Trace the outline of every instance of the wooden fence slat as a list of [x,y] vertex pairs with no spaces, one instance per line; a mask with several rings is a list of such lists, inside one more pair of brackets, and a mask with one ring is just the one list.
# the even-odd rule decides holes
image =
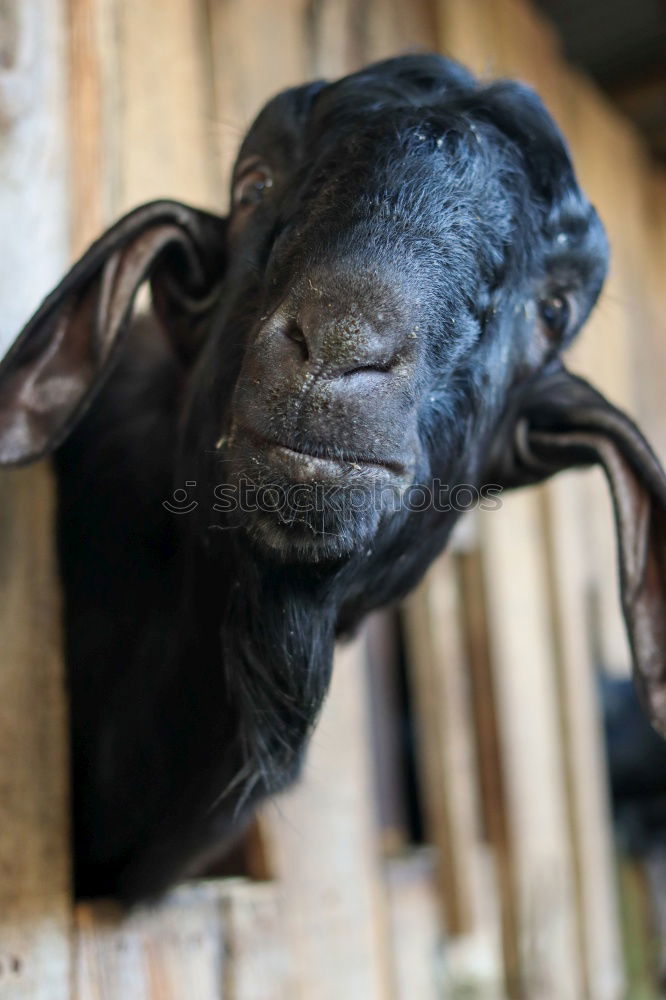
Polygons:
[[504,498],[501,513],[483,520],[484,564],[508,803],[519,918],[521,955],[526,994],[535,1000],[578,1000],[584,995],[576,935],[574,885],[557,710],[557,695],[545,581],[545,566],[539,550],[538,496],[526,492]]
[[228,1000],[223,990],[225,967],[225,938],[222,920],[223,912],[217,887],[195,886],[176,889],[157,909],[137,912],[123,918],[111,903],[78,904],[75,913],[76,942],[74,1000],[180,1000],[185,996],[194,1000]]
[[0,16],[0,257],[0,357],[6,351],[23,324],[59,278],[68,258],[68,189],[66,167],[66,141],[67,119],[65,83],[66,61],[62,0],[5,0]]
[[[601,495],[599,476],[590,485],[576,476],[553,480],[542,492],[541,529],[546,542],[546,561],[556,670],[561,752],[574,877],[575,915],[584,992],[594,1000],[615,1000],[622,994],[623,982],[620,954],[619,916],[613,868],[602,732],[599,725],[598,705],[589,618],[586,614],[588,605],[589,563],[583,556],[587,533],[580,531],[581,519],[603,526],[603,568],[597,563],[593,571],[603,590],[607,610],[617,631],[619,619],[616,583],[608,562],[615,559],[613,531],[606,497]],[[566,135],[571,124],[571,88],[567,86],[567,69],[558,58],[555,41],[547,25],[524,0],[502,0],[497,6],[500,27],[498,45],[507,71],[528,81],[537,88],[551,110],[556,111]],[[606,338],[605,351],[616,367],[615,385],[628,374],[620,369],[629,352],[626,321],[617,330],[618,339],[614,349]],[[595,514],[581,502],[585,488],[596,500]],[[607,159],[598,174],[599,178],[607,173]],[[590,133],[583,133],[585,144],[590,145]],[[603,118],[605,109],[599,106],[596,113]],[[596,366],[589,376],[596,380]],[[640,186],[634,183],[634,198]]]
[[233,163],[244,134],[265,101],[282,89],[300,84],[315,74],[312,65],[313,54],[309,52],[305,0],[283,0],[278,4],[270,0],[209,0],[210,41],[215,104],[213,116],[216,153],[225,197]]
[[69,130],[70,154],[69,175],[73,195],[71,207],[70,246],[72,258],[77,258],[100,233],[104,227],[105,218],[103,188],[103,94],[101,42],[101,20],[98,13],[99,0],[67,0],[67,15],[69,71]]
[[613,857],[612,830],[597,685],[598,665],[594,662],[588,622],[585,612],[588,577],[584,545],[582,508],[584,496],[578,475],[557,477],[544,492],[544,531],[547,539],[553,622],[553,642],[559,668],[562,742],[570,810],[570,834],[574,850],[580,942],[586,973],[587,989],[591,1000],[616,1000],[623,995],[624,982],[618,904]]
[[45,463],[32,468],[4,473],[0,485],[0,550],[3,556],[0,571],[0,999],[14,1000],[69,1000],[69,882],[66,729],[59,623],[59,606],[55,576],[52,528],[52,483]]
[[226,897],[225,915],[226,951],[227,966],[224,1000],[291,1000],[292,995],[290,991],[294,973],[290,963],[290,955],[284,927],[284,907],[281,888],[277,883],[240,881],[220,883]]
[[360,10],[364,11],[362,62],[366,62],[391,57],[413,51],[429,51],[437,48],[436,18],[435,5],[431,0],[411,0],[408,5],[401,0],[368,0],[363,4],[356,4],[355,9],[358,17]]
[[501,942],[504,961],[504,984],[507,997],[513,998],[522,995],[518,908],[514,890],[515,877],[506,788],[505,762],[502,756],[498,707],[491,649],[482,556],[480,552],[477,523],[476,542],[456,555],[463,616],[463,628],[477,751],[479,792],[483,807],[483,830],[488,852],[485,864],[492,869],[487,883],[495,886],[495,895],[483,901],[486,911],[494,914],[499,909]]
[[437,872],[449,939],[446,951],[451,977],[456,976],[469,988],[475,977],[475,969],[465,967],[465,955],[471,958],[478,971],[476,987],[485,996],[499,996],[503,979],[497,885],[488,862],[488,849],[482,837],[478,762],[476,758],[468,664],[464,654],[458,588],[452,557],[445,557],[433,567],[423,583],[407,602],[406,620],[411,682],[414,688],[416,711],[416,737],[421,763],[423,801],[427,822],[428,840],[437,847]]
[[647,176],[644,188],[644,218],[647,237],[647,250],[645,263],[645,274],[648,282],[645,299],[649,310],[649,319],[643,333],[637,331],[636,340],[642,343],[642,351],[645,361],[641,370],[641,415],[652,442],[662,460],[666,461],[666,416],[663,403],[663,374],[666,369],[666,284],[663,279],[664,262],[666,258],[666,170],[653,168]]
[[279,888],[272,884],[231,879],[184,884],[171,892],[158,906],[123,915],[110,903],[79,904],[75,910],[76,935],[74,1000],[211,1000],[289,1000],[287,952],[284,946]]
[[181,0],[161,0],[158,13],[154,4],[143,0],[116,0],[115,9],[120,71],[115,83],[119,91],[118,118],[118,146],[114,154],[121,158],[117,211],[125,211],[140,202],[161,196],[169,196],[208,206],[218,204],[223,194],[212,152],[212,122],[213,108],[207,40],[207,27],[202,4]]
[[296,977],[290,996],[297,1000],[382,1000],[389,995],[386,930],[371,790],[367,716],[365,707],[364,656],[362,644],[359,640],[336,654],[331,690],[309,748],[304,776],[296,787],[264,808],[264,822],[273,857],[273,870],[282,887],[285,919]]
[[[53,483],[45,462],[28,470],[3,471],[0,486],[0,846],[0,999],[5,1000],[70,1000],[69,882],[66,726],[53,531]],[[60,0],[7,0],[0,14],[0,247],[0,356],[4,352],[67,264],[66,102],[63,10]]]
[[436,878],[434,859],[428,849],[421,849],[386,861],[384,867],[392,941],[392,960],[394,972],[394,1000],[441,1000],[444,980],[444,954],[446,945],[442,934],[441,909],[435,886]]

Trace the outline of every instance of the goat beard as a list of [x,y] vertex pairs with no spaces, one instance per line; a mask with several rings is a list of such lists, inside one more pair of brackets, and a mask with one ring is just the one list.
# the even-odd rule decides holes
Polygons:
[[314,727],[330,684],[338,603],[333,601],[329,584],[313,585],[312,577],[269,566],[262,571],[256,566],[249,581],[244,575],[243,584],[232,587],[220,633],[226,692],[234,716],[237,770],[217,799],[218,803],[231,797],[235,815],[241,814],[252,802],[281,790],[298,776],[309,737]]

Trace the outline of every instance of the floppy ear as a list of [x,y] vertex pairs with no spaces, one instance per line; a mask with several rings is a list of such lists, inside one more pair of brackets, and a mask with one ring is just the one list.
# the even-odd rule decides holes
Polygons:
[[24,328],[0,364],[0,464],[20,464],[40,458],[60,444],[93,399],[109,371],[117,349],[127,329],[136,293],[146,279],[151,278],[154,305],[180,355],[187,356],[196,350],[205,317],[211,310],[224,269],[226,220],[175,202],[156,201],[130,212],[97,240],[50,294]]
[[621,602],[633,657],[634,675],[639,695],[654,726],[666,737],[666,477],[658,459],[634,422],[609,402],[585,380],[571,374],[559,362],[516,392],[492,444],[484,479],[511,487],[534,483],[568,467],[601,464],[612,494],[618,545]]

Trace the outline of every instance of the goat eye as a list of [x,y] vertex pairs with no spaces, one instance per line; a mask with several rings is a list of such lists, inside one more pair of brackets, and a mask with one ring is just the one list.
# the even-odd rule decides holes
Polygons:
[[232,198],[234,207],[251,207],[261,202],[267,192],[273,185],[273,179],[269,169],[261,165],[254,165],[237,175],[233,188]]
[[562,294],[557,294],[541,300],[539,304],[539,312],[549,334],[554,337],[561,337],[566,333],[570,325],[572,310],[568,298]]

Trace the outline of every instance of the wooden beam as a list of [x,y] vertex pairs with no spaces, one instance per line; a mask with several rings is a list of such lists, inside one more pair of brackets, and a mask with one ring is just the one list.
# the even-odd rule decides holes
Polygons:
[[[66,721],[53,532],[53,484],[45,462],[28,470],[3,471],[0,480],[0,861],[0,999],[5,1000],[70,1000],[69,881]],[[59,0],[9,0],[2,7],[0,49],[0,355],[67,265],[66,108],[63,8]]]
[[332,687],[308,752],[304,776],[296,787],[264,808],[264,821],[269,831],[275,876],[280,881],[284,902],[285,929],[290,943],[295,977],[290,996],[297,1000],[384,1000],[389,994],[389,969],[386,916],[380,878],[377,831],[374,820],[365,699],[364,657],[362,643],[342,648],[336,657]]
[[53,485],[45,462],[28,470],[4,471],[0,480],[0,549],[3,553],[0,583],[0,1000],[69,1000],[70,971],[69,910],[70,899],[67,782],[66,723],[53,532]]
[[183,996],[196,1000],[290,1000],[287,958],[283,940],[279,893],[274,885],[234,880],[188,883],[172,891],[156,908],[138,910],[126,917],[111,903],[78,904],[75,913],[76,938],[74,1000],[182,1000]]

